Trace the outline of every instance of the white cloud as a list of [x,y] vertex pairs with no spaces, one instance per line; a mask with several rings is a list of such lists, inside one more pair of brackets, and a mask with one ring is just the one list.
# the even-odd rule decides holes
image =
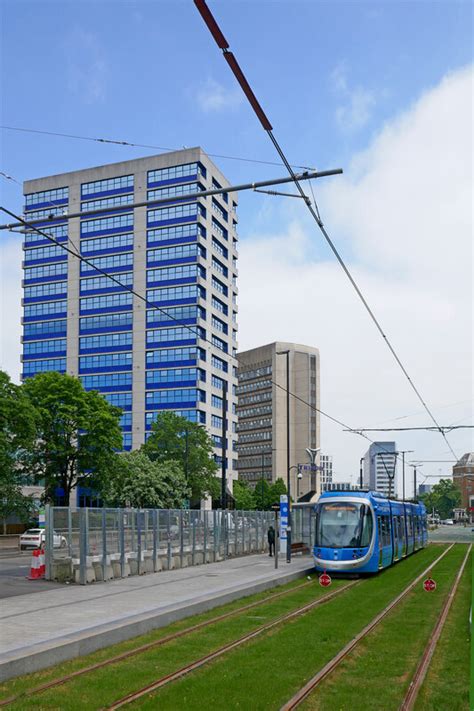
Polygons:
[[375,92],[361,86],[349,87],[347,76],[347,69],[343,63],[336,66],[330,76],[330,80],[334,92],[342,103],[336,108],[335,114],[336,122],[341,130],[350,132],[363,128],[369,121],[376,103],[376,96]]
[[95,33],[79,28],[75,28],[65,37],[64,48],[67,58],[68,89],[83,103],[88,104],[101,103],[105,101],[108,70],[104,49]]
[[[436,88],[426,92],[414,106],[385,126],[363,155],[356,156],[345,176],[329,180],[319,191],[319,204],[326,227],[343,253],[351,254],[346,261],[412,378],[443,425],[459,420],[472,424],[472,408],[465,401],[472,398],[472,231],[471,186],[472,179],[471,70],[465,69],[446,77]],[[321,408],[353,427],[371,427],[422,408],[339,266],[332,257],[320,262],[310,258],[314,241],[324,239],[318,230],[294,222],[293,211],[290,226],[277,234],[253,235],[241,242],[239,272],[240,351],[279,339],[319,346],[321,354]],[[336,471],[342,476],[357,475],[358,462],[369,444],[321,418],[323,451],[334,455]],[[416,456],[425,459],[450,459],[449,451],[438,433],[370,433],[374,439],[396,439],[399,448],[416,449]],[[461,430],[449,436],[458,455],[472,448],[472,436]],[[431,425],[427,413],[403,421],[402,425]],[[450,471],[449,465],[425,464],[425,474]],[[443,405],[465,402],[446,411]]]
[[237,88],[230,89],[222,85],[209,77],[204,84],[202,84],[197,91],[197,99],[199,107],[206,113],[223,111],[225,110],[234,109],[242,103],[242,98],[241,91]]

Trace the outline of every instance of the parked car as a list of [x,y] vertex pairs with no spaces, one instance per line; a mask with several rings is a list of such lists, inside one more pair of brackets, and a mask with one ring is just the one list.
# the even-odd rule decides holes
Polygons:
[[[20,551],[40,548],[45,541],[45,529],[29,529],[20,536]],[[67,545],[67,539],[53,530],[53,544],[54,548],[65,548]]]
[[446,519],[440,522],[444,525],[454,525],[454,520],[452,519]]

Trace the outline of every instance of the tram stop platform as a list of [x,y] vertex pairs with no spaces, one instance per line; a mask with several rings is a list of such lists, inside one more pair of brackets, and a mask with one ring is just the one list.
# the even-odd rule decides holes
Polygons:
[[308,555],[295,555],[289,565],[280,555],[278,570],[274,568],[274,559],[265,554],[256,554],[215,563],[139,576],[86,586],[66,585],[59,588],[49,588],[41,593],[28,593],[3,600],[0,612],[0,681],[42,669],[134,637],[192,615],[201,613],[230,601],[280,585],[303,576],[312,570],[312,558]]

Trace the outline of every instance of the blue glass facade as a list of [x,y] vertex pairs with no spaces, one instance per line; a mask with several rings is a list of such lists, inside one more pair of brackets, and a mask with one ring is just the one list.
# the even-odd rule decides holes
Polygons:
[[[48,221],[42,228],[62,245],[69,239],[90,263],[76,265],[73,257],[41,235],[30,232],[24,236],[23,378],[47,369],[78,375],[86,389],[100,391],[108,401],[124,410],[121,420],[124,450],[141,445],[159,411],[172,410],[209,428],[217,447],[221,446],[223,382],[228,381],[229,421],[233,418],[232,399],[236,345],[235,268],[236,259],[235,206],[231,195],[187,199],[187,195],[221,185],[223,179],[213,177],[214,167],[199,149],[189,149],[182,154],[198,153],[200,160],[179,160],[179,153],[175,153],[176,165],[166,165],[162,156],[113,165],[78,173],[54,187],[41,190],[41,180],[25,191],[25,215]],[[72,202],[79,216],[67,222],[64,217]],[[146,298],[146,303],[129,293],[131,287]],[[113,276],[117,283],[95,271],[94,266]],[[87,210],[105,209],[104,213],[88,215]],[[134,203],[148,201],[147,207],[133,208]],[[228,452],[233,448],[229,439]]]

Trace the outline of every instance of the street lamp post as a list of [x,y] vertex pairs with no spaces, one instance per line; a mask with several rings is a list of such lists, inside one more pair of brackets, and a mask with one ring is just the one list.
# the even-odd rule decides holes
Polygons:
[[289,362],[290,350],[285,350],[283,351],[277,351],[275,355],[286,355],[286,393],[287,437],[287,485],[288,507],[288,513],[287,536],[286,542],[287,554],[287,563],[291,563],[291,525],[292,521],[291,510],[291,486],[290,463],[290,390],[289,367]]
[[402,492],[403,490],[402,497],[403,502],[405,499],[405,454],[408,453],[413,453],[414,450],[404,450],[400,452],[402,455]]
[[360,460],[360,488],[362,491],[363,487],[363,469],[362,464],[365,460],[365,457],[361,457]]

